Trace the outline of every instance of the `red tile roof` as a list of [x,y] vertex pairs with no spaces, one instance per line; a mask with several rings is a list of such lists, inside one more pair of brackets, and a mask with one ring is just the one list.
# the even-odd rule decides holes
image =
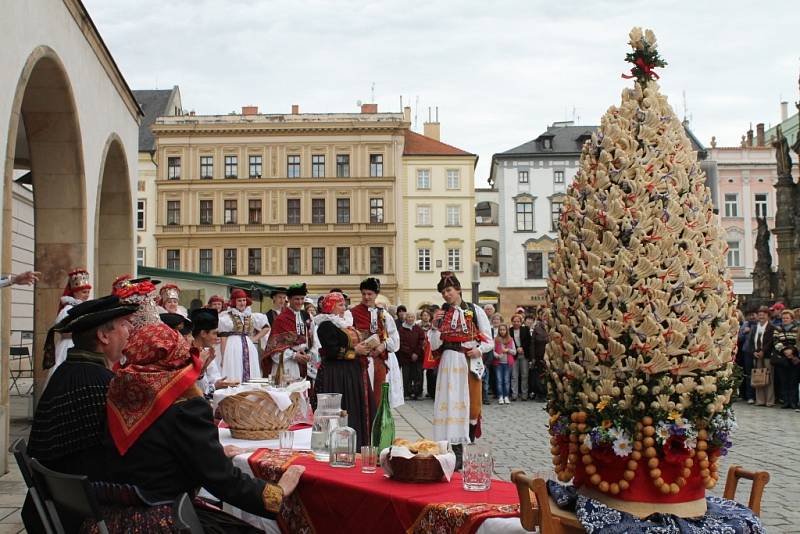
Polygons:
[[452,146],[409,130],[405,131],[405,138],[404,155],[419,155],[442,156],[472,156],[473,154]]

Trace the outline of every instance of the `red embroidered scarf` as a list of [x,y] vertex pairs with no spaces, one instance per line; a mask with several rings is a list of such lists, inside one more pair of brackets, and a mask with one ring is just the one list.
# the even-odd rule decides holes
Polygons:
[[146,325],[132,334],[124,351],[126,362],[117,372],[110,384],[107,396],[107,415],[110,433],[119,453],[123,456],[142,434],[150,426],[196,381],[201,372],[202,364],[197,351],[177,332],[163,323]]

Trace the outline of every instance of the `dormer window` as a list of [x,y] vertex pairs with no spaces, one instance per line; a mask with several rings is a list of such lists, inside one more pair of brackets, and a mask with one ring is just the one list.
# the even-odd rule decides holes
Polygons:
[[547,137],[542,139],[542,145],[543,149],[549,150],[552,149],[552,138]]

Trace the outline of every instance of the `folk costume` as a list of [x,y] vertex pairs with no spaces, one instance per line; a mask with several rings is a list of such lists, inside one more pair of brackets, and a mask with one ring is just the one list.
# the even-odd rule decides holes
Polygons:
[[[197,385],[206,397],[210,398],[215,390],[215,383],[222,378],[221,369],[219,365],[219,361],[221,354],[218,350],[218,344],[210,347],[214,352],[214,357],[201,374],[197,381]],[[193,332],[206,331],[212,331],[218,329],[219,315],[216,309],[212,308],[198,308],[190,312],[190,316],[193,326]],[[199,346],[197,338],[195,337],[195,346],[202,350]]]
[[[376,405],[380,404],[382,385],[389,376],[390,390],[390,404],[394,407],[404,404],[402,376],[395,353],[399,348],[399,336],[394,319],[382,308],[375,306],[369,307],[361,303],[351,308],[353,323],[363,340],[373,335],[377,335],[380,342],[385,344],[386,350],[376,357],[370,358],[373,396]],[[376,278],[369,277],[361,282],[360,289],[366,289],[380,294],[380,281]]]
[[[263,359],[264,369],[279,383],[285,379],[294,380],[307,376],[307,364],[296,360],[297,353],[310,353],[311,339],[311,318],[304,310],[294,310],[288,305],[277,317],[272,327]],[[288,298],[307,294],[306,283],[290,285],[287,291]]]
[[336,303],[345,302],[341,293],[330,293],[323,298],[320,308],[321,313],[314,318],[315,333],[319,343],[319,355],[321,363],[315,383],[316,393],[342,393],[342,409],[348,412],[348,425],[356,430],[358,446],[369,444],[371,432],[371,423],[376,409],[367,371],[368,365],[368,357],[355,354],[355,346],[362,342],[362,337],[353,326],[352,318],[347,312],[342,316],[331,313]]
[[[65,319],[69,310],[83,301],[76,298],[76,293],[81,290],[92,289],[89,272],[84,269],[76,269],[68,273],[68,280],[61,298],[60,297],[59,312],[54,323],[56,325]],[[58,366],[65,361],[68,349],[73,347],[74,345],[70,334],[64,332],[61,336],[55,350],[54,360],[47,360],[43,362],[43,369],[50,369],[48,380]]]
[[[90,480],[103,480],[107,474],[103,453],[102,441],[106,424],[105,409],[107,388],[113,376],[104,354],[73,347],[67,351],[66,360],[55,369],[39,400],[33,420],[28,445],[28,454],[42,463],[46,467],[63,473],[87,475]],[[116,296],[108,296],[97,299],[89,300],[69,309],[64,320],[54,327],[55,331],[76,334],[90,330],[120,317],[128,316],[136,311],[137,305],[123,304]],[[22,513],[28,532],[45,531],[36,527],[39,522],[31,500],[27,500]],[[66,531],[76,531],[82,519],[76,519],[76,524],[65,525]]]
[[[465,353],[476,347],[482,354],[494,349],[489,320],[481,307],[462,301],[459,306],[443,305],[444,316],[441,321],[435,321],[428,335],[432,351],[439,360],[433,420],[433,440],[447,440],[454,444],[473,442],[481,412],[482,375],[485,371],[482,358],[468,358]],[[443,272],[437,288],[441,293],[447,286],[461,290],[460,282],[452,272]]]
[[187,309],[183,306],[179,304],[179,300],[181,291],[177,285],[173,284],[166,284],[159,290],[158,306],[159,304],[159,313],[177,313],[187,318],[188,314]]
[[[266,315],[252,312],[250,306],[251,300],[242,289],[234,289],[231,294],[230,307],[226,312],[219,315],[219,334],[226,339],[223,352],[221,366],[222,375],[240,382],[245,382],[253,378],[259,378],[263,377],[259,361],[259,353],[251,338],[265,326],[269,324]],[[238,310],[235,306],[235,301],[240,298],[247,298],[247,308],[243,311]]]
[[[109,384],[107,406],[108,432],[105,444],[110,478],[115,482],[133,484],[139,487],[147,498],[156,501],[171,501],[184,492],[194,495],[202,486],[219,499],[252,514],[273,518],[282,501],[282,491],[279,487],[243,474],[224,453],[212,415],[211,407],[194,385],[203,367],[198,354],[183,337],[165,325],[147,325],[132,336],[125,350],[127,361]],[[197,507],[197,512],[205,532],[251,532],[253,528],[221,512]],[[111,516],[125,525],[124,517]]]

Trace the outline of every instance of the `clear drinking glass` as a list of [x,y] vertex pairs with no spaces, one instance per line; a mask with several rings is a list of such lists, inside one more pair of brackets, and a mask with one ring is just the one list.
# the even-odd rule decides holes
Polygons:
[[294,432],[287,430],[283,430],[279,432],[279,440],[280,454],[287,456],[291,454],[293,446],[293,442]]
[[372,473],[376,472],[377,462],[377,457],[378,451],[377,447],[371,446],[361,446],[361,455],[362,465],[361,469],[362,473]]
[[493,464],[493,459],[489,447],[475,443],[463,445],[463,466],[462,471],[463,489],[470,491],[486,491],[490,489]]

